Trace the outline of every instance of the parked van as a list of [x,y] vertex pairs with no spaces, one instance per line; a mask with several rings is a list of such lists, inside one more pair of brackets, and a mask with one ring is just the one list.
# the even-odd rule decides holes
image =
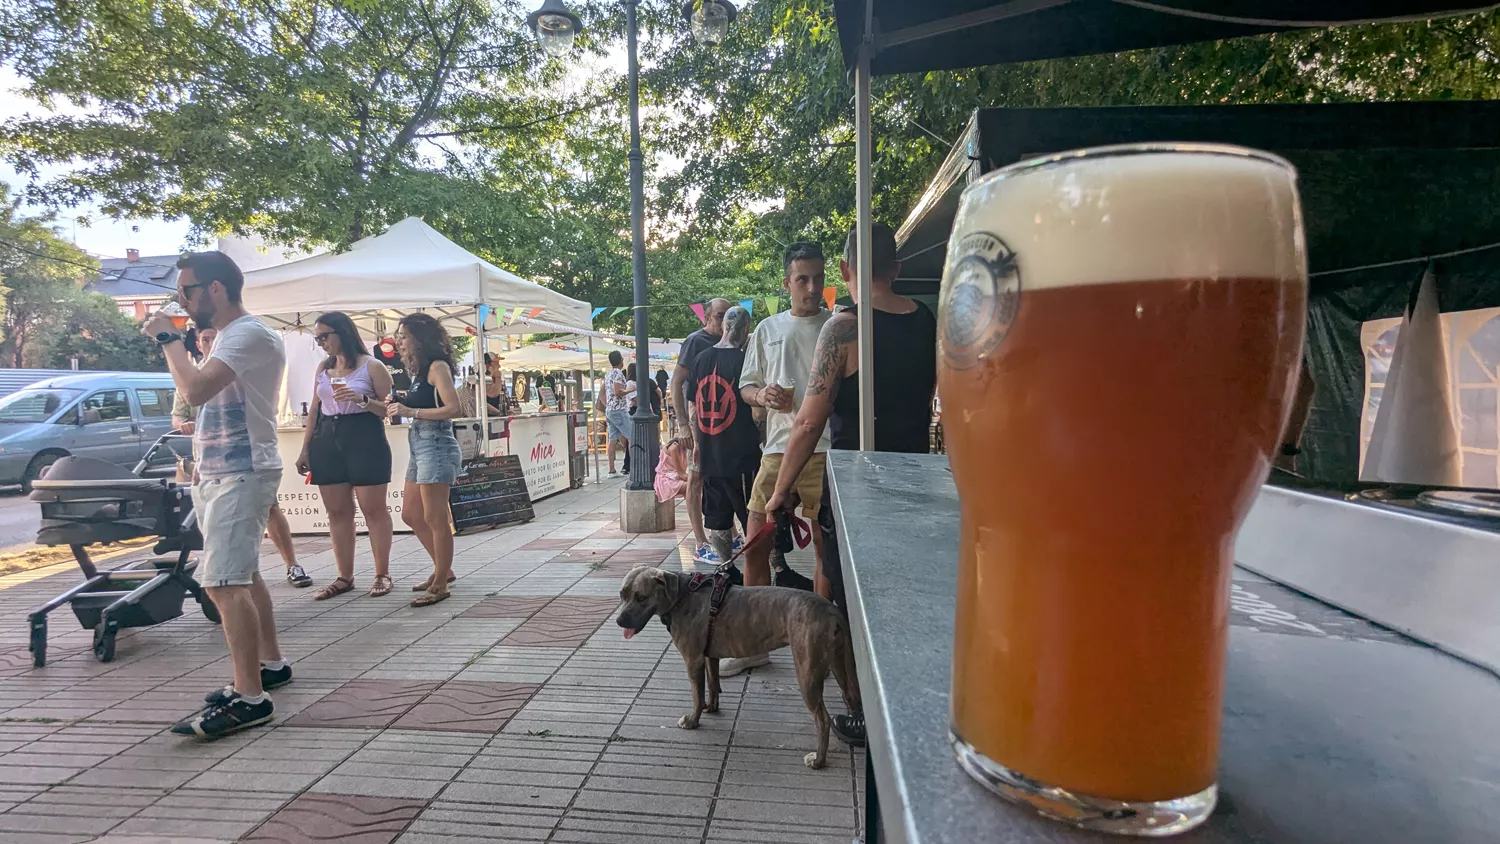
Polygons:
[[169,373],[96,372],[49,378],[0,399],[0,485],[20,485],[27,491],[44,470],[63,455],[92,456],[132,469],[156,440],[172,430],[171,412],[176,391]]

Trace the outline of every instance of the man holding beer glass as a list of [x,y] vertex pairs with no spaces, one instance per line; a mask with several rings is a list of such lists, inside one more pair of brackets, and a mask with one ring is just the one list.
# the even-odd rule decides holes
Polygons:
[[990,789],[1080,827],[1134,835],[1168,835],[1202,824],[1214,807],[1234,537],[1278,449],[1297,380],[1305,327],[1307,272],[1294,169],[1278,157],[1236,147],[1161,144],[1078,151],[1014,165],[976,181],[963,195],[949,246],[939,314],[939,383],[950,463],[962,507],[950,737],[963,768]]

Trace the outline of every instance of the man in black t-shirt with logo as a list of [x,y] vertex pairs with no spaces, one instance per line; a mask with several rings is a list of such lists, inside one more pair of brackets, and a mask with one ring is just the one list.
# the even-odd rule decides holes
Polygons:
[[[704,327],[688,335],[681,343],[678,360],[670,382],[670,402],[675,414],[673,436],[678,437],[684,431],[696,434],[696,425],[692,422],[689,408],[696,406],[691,389],[692,368],[698,354],[721,341],[723,316],[731,304],[727,299],[715,298],[707,303],[704,313]],[[701,474],[698,468],[698,456],[693,437],[689,437],[688,474],[686,485],[687,512],[694,537],[694,561],[715,564],[724,562],[712,550],[703,531],[703,523],[700,505],[702,499]]]
[[724,313],[722,338],[718,344],[698,352],[692,361],[689,379],[684,386],[693,404],[699,473],[702,477],[703,496],[702,503],[703,525],[718,557],[727,561],[732,551],[732,524],[735,517],[739,518],[742,529],[748,530],[748,501],[761,458],[759,431],[752,416],[751,407],[741,398],[739,384],[750,327],[750,314],[740,307],[734,305]]

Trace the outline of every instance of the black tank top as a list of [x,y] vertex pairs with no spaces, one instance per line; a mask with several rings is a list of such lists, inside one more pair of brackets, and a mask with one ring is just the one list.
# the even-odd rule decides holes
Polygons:
[[424,408],[437,408],[439,404],[438,396],[434,386],[428,380],[432,363],[428,363],[428,371],[417,377],[413,378],[410,388],[403,403],[408,407],[415,409]]
[[[873,310],[874,360],[875,450],[887,452],[927,453],[930,449],[929,436],[932,402],[936,386],[936,321],[929,308],[918,300],[916,309],[906,315]],[[858,450],[860,438],[858,371],[841,379],[830,419],[831,448]]]

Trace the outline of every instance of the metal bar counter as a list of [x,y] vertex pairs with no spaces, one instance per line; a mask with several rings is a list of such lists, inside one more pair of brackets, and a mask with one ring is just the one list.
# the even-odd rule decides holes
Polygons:
[[[1207,824],[1173,841],[1285,844],[1492,844],[1500,839],[1500,677],[1237,567],[1235,574],[1217,811]],[[883,822],[866,832],[866,842],[1018,842],[1116,842],[1120,838],[1078,831],[999,800],[961,772],[949,749],[948,728],[959,509],[946,456],[830,452],[829,468],[869,738],[867,796]]]

